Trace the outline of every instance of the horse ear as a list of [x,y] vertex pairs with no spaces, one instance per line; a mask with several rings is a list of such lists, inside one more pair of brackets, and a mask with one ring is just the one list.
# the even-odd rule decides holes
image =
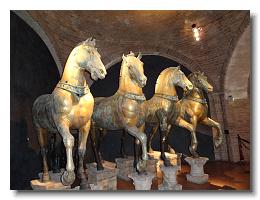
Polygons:
[[124,54],[122,56],[123,61],[124,59],[125,61],[125,57],[126,58]]
[[180,65],[179,66],[178,64],[177,69],[180,70]]
[[140,61],[142,57],[142,53],[140,51],[137,57]]
[[97,40],[93,38],[92,41],[93,47],[95,47],[96,41]]

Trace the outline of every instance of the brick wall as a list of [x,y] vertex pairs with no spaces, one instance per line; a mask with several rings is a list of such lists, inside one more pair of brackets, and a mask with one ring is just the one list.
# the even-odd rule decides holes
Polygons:
[[[225,104],[226,109],[227,127],[229,131],[229,147],[231,158],[232,161],[236,162],[240,160],[239,152],[237,135],[239,134],[241,138],[251,141],[250,126],[250,100],[248,99],[239,99],[241,100],[230,101],[226,101]],[[243,148],[243,153],[245,160],[250,160],[250,151],[245,148]]]

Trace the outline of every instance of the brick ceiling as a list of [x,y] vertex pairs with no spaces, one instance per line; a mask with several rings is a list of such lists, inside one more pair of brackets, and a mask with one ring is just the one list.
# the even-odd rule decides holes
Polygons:
[[[47,35],[53,45],[62,64],[65,64],[67,57],[74,46],[81,41],[91,36],[97,39],[97,46],[103,61],[106,64],[121,56],[130,50],[148,52],[161,52],[175,58],[177,62],[183,64],[192,71],[198,69],[202,70],[208,75],[214,86],[216,91],[223,91],[224,75],[231,55],[240,36],[249,23],[250,19],[250,15],[249,11],[27,11],[31,16],[41,27]],[[203,27],[203,34],[201,39],[198,43],[194,40],[191,29],[193,23]]]

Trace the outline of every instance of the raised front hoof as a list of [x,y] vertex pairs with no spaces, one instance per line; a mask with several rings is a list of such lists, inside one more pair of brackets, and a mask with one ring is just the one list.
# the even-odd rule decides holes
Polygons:
[[164,166],[167,167],[173,166],[169,160],[167,159],[165,159],[164,162]]
[[145,171],[146,171],[146,163],[147,165],[146,160],[141,160],[137,163],[136,167],[137,171],[139,174]]
[[217,137],[214,141],[214,144],[215,148],[219,148],[219,147],[222,143],[222,137],[218,138]]
[[66,171],[62,174],[61,179],[61,181],[63,185],[68,186],[72,184],[75,180],[75,173],[72,171]]
[[195,151],[197,150],[195,150],[190,146],[189,145],[189,150],[192,155],[192,157],[198,158],[199,156],[199,154]]
[[43,173],[42,177],[42,181],[43,183],[48,182],[51,180],[49,174],[50,173]]

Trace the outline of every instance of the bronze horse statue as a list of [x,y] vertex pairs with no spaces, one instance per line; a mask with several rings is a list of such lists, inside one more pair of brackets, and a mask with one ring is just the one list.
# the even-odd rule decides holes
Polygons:
[[[145,115],[145,125],[149,125],[149,126],[153,127],[153,131],[158,130],[158,123],[160,127],[160,144],[161,158],[164,162],[165,167],[171,165],[170,161],[166,158],[165,153],[165,140],[167,128],[170,122],[171,117],[174,113],[175,107],[176,102],[177,104],[178,98],[177,93],[175,87],[176,85],[188,91],[192,90],[193,86],[192,84],[181,70],[179,66],[177,67],[171,67],[167,68],[162,71],[157,79],[156,83],[154,96],[150,99],[146,101],[142,104],[142,109]],[[135,160],[139,154],[139,150],[138,143],[139,143],[136,139],[135,156]]]
[[41,148],[41,152],[43,160],[43,174],[42,181],[46,182],[50,180],[46,158],[47,144],[47,132],[57,132],[61,135],[66,151],[67,162],[66,165],[66,170],[62,175],[61,180],[64,185],[71,185],[75,179],[74,166],[72,154],[74,143],[74,138],[69,129],[79,129],[79,144],[78,146],[79,162],[78,174],[82,181],[84,177],[83,160],[85,154],[87,138],[89,133],[94,104],[94,99],[88,87],[85,76],[85,71],[89,71],[93,80],[104,79],[107,73],[105,67],[102,62],[100,55],[95,47],[95,41],[90,38],[80,43],[73,49],[68,58],[61,79],[51,94],[46,94],[39,97],[34,102],[32,110],[33,116],[33,123],[38,136],[39,143]]
[[[207,93],[213,91],[213,86],[207,82],[207,78],[204,73],[198,72],[193,72],[188,77],[194,86],[193,90],[189,91],[185,91],[182,99],[176,103],[176,110],[172,110],[173,114],[171,119],[170,124],[167,128],[167,133],[166,137],[168,140],[168,134],[170,133],[172,125],[176,125],[184,128],[189,130],[191,134],[191,145],[189,146],[189,150],[194,157],[198,157],[197,148],[198,143],[196,135],[196,128],[198,123],[200,123],[216,128],[218,132],[218,136],[214,136],[214,144],[216,148],[219,147],[222,142],[223,135],[222,132],[221,125],[217,122],[208,117],[208,107],[207,102],[204,96],[203,91]],[[149,148],[152,151],[151,145],[151,141],[156,132],[154,131],[148,142]],[[168,148],[171,149],[171,147]]]
[[143,62],[139,59],[141,59],[141,53],[135,58],[134,53],[130,52],[127,56],[122,55],[122,62],[120,72],[119,84],[119,88],[113,96],[109,97],[99,97],[95,98],[95,104],[93,113],[92,118],[92,125],[91,132],[92,144],[94,144],[94,151],[97,163],[98,170],[103,169],[100,156],[97,151],[97,147],[95,145],[95,129],[112,130],[120,130],[122,129],[140,141],[142,146],[142,159],[137,164],[136,168],[139,173],[144,172],[146,167],[146,162],[148,158],[147,151],[147,137],[143,131],[144,121],[144,117],[141,111],[141,104],[145,99],[142,89],[146,84],[147,79],[144,73],[143,66]]

